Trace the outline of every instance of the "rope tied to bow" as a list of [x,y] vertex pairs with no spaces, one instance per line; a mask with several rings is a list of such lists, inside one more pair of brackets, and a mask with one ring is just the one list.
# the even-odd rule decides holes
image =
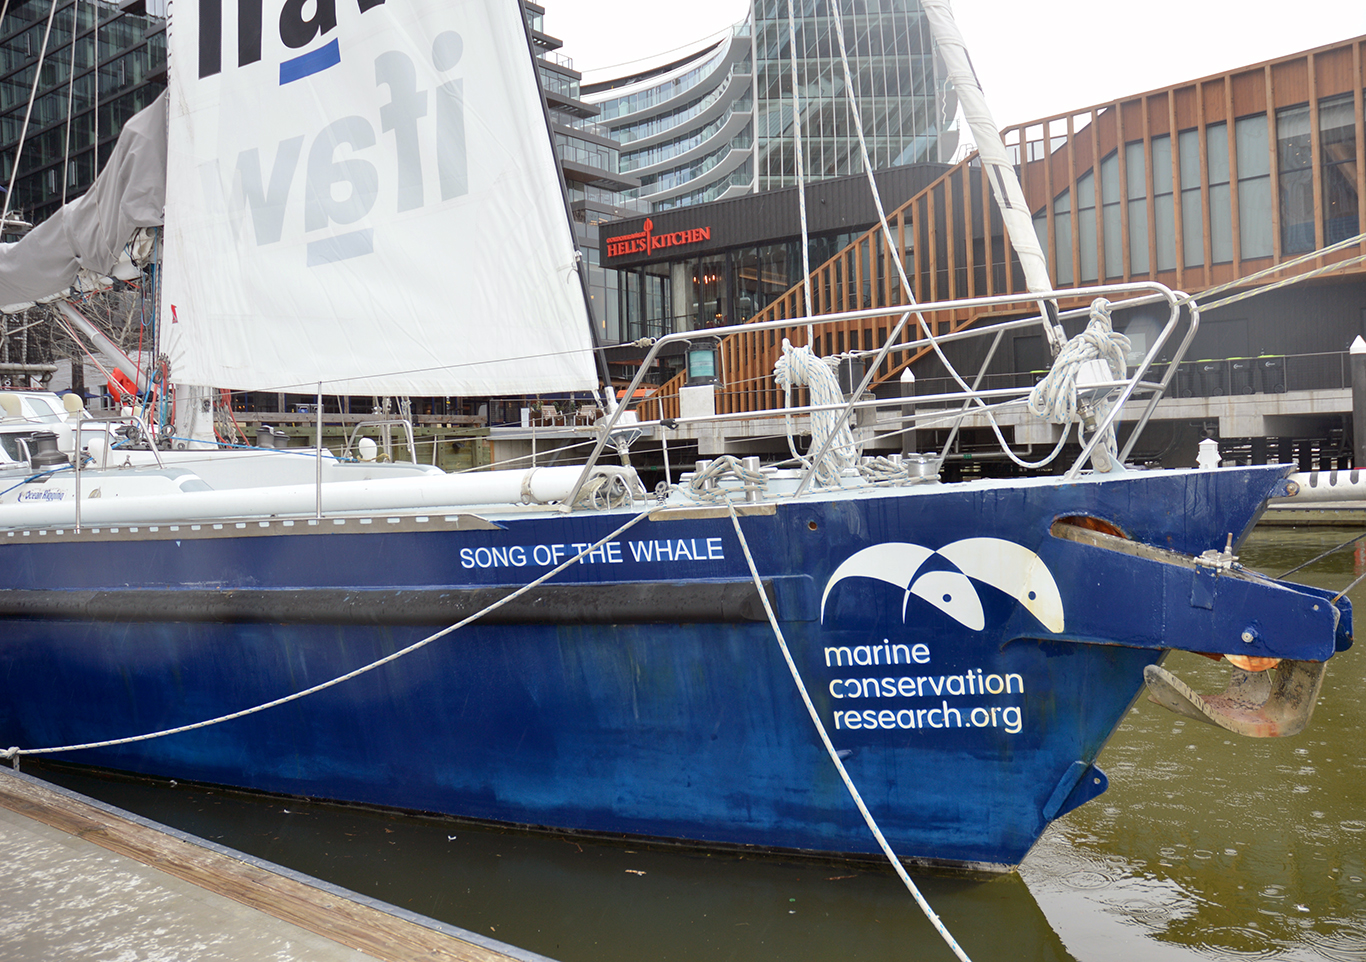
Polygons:
[[[1049,372],[1031,391],[1027,405],[1032,413],[1052,423],[1067,425],[1075,421],[1085,430],[1094,432],[1097,424],[1105,420],[1111,409],[1110,392],[1096,398],[1078,390],[1078,377],[1089,362],[1098,360],[1107,365],[1112,380],[1123,380],[1127,373],[1127,355],[1132,345],[1126,336],[1113,331],[1110,301],[1099,296],[1091,304],[1089,321],[1084,331],[1066,343]],[[1116,427],[1112,422],[1091,454],[1092,464],[1099,473],[1119,469]]]

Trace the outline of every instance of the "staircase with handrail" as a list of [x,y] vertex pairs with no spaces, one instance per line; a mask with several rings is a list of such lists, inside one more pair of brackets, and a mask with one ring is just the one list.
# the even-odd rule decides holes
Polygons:
[[[889,307],[888,314],[863,319],[811,325],[816,353],[823,356],[878,349],[908,304],[1024,291],[1024,280],[1017,260],[1007,248],[983,169],[973,153],[887,216],[893,244],[888,244],[880,226],[874,227],[810,273],[812,316],[881,307]],[[716,387],[717,413],[744,413],[776,408],[782,402],[771,376],[785,337],[795,346],[807,344],[808,328],[804,307],[803,284],[796,284],[748,321],[752,324],[793,317],[791,329],[730,333],[720,342],[721,378]],[[679,416],[679,391],[686,381],[685,372],[664,383],[641,407],[645,419]],[[925,351],[893,350],[873,377],[874,386],[896,376]],[[935,335],[961,330],[977,318],[969,309],[943,313],[933,321]],[[914,298],[908,298],[893,258],[902,259]],[[919,335],[910,325],[903,336],[907,342]]]

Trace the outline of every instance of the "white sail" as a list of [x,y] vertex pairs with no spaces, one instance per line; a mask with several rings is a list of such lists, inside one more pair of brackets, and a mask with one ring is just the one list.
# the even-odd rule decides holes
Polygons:
[[574,244],[517,0],[275,0],[262,10],[259,0],[177,4],[170,36],[171,93],[163,309],[173,380],[238,389],[310,390],[321,381],[326,392],[456,395],[583,390],[597,384]]

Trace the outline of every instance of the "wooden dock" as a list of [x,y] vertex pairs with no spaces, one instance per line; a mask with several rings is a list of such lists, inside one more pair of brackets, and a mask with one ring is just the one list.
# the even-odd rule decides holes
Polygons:
[[1341,501],[1337,502],[1325,502],[1297,505],[1292,502],[1273,502],[1258,521],[1258,526],[1331,527],[1360,527],[1366,520],[1366,501]]
[[109,955],[132,959],[193,958],[200,962],[254,962],[265,959],[288,959],[292,962],[511,962],[550,962],[543,957],[385,904],[154,823],[20,773],[0,767],[0,867],[6,882],[0,889],[0,959],[70,959]]

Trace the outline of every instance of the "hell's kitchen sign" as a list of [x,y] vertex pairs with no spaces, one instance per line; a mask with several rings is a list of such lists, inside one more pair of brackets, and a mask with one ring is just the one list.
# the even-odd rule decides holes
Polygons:
[[653,220],[646,218],[641,232],[606,238],[607,258],[613,258],[633,254],[650,253],[667,248],[678,247],[700,243],[711,239],[711,226],[701,227],[657,234],[653,232]]

